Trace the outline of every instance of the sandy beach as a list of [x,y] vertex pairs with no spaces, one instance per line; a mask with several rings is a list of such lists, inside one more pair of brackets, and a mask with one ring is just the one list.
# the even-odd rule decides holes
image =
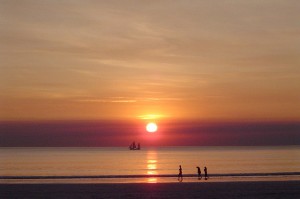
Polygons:
[[120,198],[124,199],[135,198],[257,198],[290,198],[300,198],[300,181],[277,181],[275,182],[269,181],[267,182],[218,182],[196,183],[165,183],[149,184],[143,183],[121,184],[0,184],[0,198],[4,199],[19,198],[68,198]]

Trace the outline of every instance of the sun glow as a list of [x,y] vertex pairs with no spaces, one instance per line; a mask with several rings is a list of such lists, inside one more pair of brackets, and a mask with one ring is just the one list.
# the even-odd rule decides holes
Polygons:
[[141,115],[137,117],[144,120],[152,120],[160,118],[162,118],[167,117],[165,115],[157,114],[149,114],[145,115]]
[[158,128],[156,124],[156,123],[151,122],[147,124],[146,128],[147,132],[152,133],[156,132]]

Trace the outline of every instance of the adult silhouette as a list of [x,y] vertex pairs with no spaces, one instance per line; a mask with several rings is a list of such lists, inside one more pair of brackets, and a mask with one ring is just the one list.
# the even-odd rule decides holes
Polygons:
[[178,177],[178,181],[181,182],[183,181],[182,168],[180,164],[179,166],[179,172]]
[[204,170],[205,176],[205,180],[207,180],[208,179],[207,168],[205,165]]
[[198,180],[202,179],[201,171],[200,167],[196,167],[197,169],[198,176]]

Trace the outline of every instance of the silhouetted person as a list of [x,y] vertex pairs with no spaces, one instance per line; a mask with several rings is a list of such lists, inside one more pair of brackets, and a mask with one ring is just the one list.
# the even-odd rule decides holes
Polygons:
[[204,167],[205,179],[206,181],[208,179],[207,168],[208,167]]
[[202,179],[201,171],[200,167],[195,167],[197,168],[198,176],[198,180]]
[[178,177],[178,181],[181,182],[183,181],[182,168],[180,164],[179,166],[179,172]]

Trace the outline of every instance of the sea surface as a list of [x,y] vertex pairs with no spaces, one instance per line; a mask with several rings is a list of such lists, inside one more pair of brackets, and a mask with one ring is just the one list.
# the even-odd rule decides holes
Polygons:
[[176,182],[179,165],[182,165],[183,173],[185,181],[190,181],[201,180],[196,177],[197,170],[196,167],[200,167],[203,175],[203,169],[205,165],[208,168],[209,180],[225,180],[231,178],[230,181],[238,179],[267,179],[271,177],[278,179],[299,179],[300,173],[300,146],[253,147],[245,147],[169,147],[143,148],[140,150],[132,151],[125,147],[81,148],[0,148],[0,183],[12,183],[16,182],[20,183],[51,182],[75,182],[94,182],[98,183],[121,182],[159,182],[172,181]]

